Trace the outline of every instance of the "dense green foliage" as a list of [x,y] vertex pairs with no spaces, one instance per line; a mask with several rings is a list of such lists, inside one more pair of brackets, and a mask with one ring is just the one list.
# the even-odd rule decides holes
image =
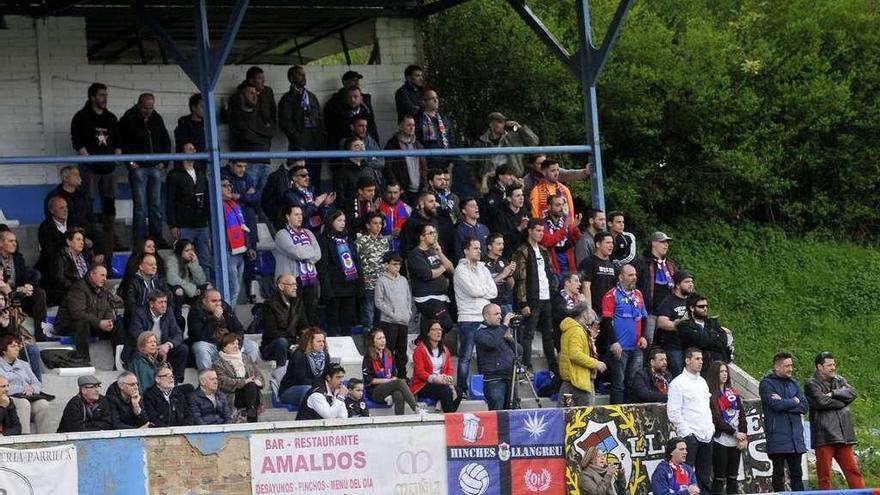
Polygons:
[[[782,2],[759,0],[656,0],[635,3],[599,83],[600,122],[609,208],[622,208],[641,224],[687,216],[706,215],[729,221],[751,220],[776,224],[803,232],[826,228],[858,237],[880,234],[880,98],[880,14],[873,0],[793,0]],[[439,89],[445,110],[457,120],[459,133],[472,140],[485,130],[487,113],[496,109],[533,126],[547,145],[583,142],[582,100],[579,85],[502,0],[473,0],[426,21],[426,48],[431,82]],[[533,0],[528,2],[571,53],[578,47],[575,7],[571,0]],[[594,0],[591,4],[596,44],[601,42],[618,0]]]

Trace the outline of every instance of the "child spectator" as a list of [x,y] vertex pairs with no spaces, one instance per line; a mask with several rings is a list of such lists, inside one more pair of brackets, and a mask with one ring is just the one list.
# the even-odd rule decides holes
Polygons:
[[348,385],[349,393],[345,400],[346,407],[348,411],[348,417],[369,417],[370,415],[366,402],[363,397],[364,395],[364,389],[363,380],[356,378],[349,379]]

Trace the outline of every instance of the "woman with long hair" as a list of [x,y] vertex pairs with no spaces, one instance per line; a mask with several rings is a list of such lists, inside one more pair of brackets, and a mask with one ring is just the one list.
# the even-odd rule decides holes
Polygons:
[[409,405],[413,412],[421,414],[427,412],[423,409],[419,408],[415,398],[404,380],[396,376],[393,357],[391,353],[386,347],[385,332],[380,328],[373,328],[368,335],[368,350],[363,359],[363,367],[364,381],[368,397],[375,402],[384,402],[389,395],[392,399],[395,415],[403,415],[405,405]]
[[326,344],[326,333],[320,327],[311,327],[304,330],[301,335],[297,347],[290,356],[284,376],[281,381],[278,391],[278,397],[283,403],[299,405],[303,396],[312,386],[323,383],[323,372],[330,362],[330,356]]
[[125,289],[130,282],[132,278],[139,268],[139,258],[142,253],[148,253],[152,254],[156,257],[157,265],[157,273],[163,275],[166,273],[164,260],[158,253],[158,246],[157,241],[152,237],[146,236],[139,245],[134,246],[126,264],[125,271],[123,275],[122,280],[117,291],[120,295],[125,293]]
[[619,464],[608,464],[606,454],[594,446],[587,448],[579,464],[579,470],[578,485],[581,493],[592,495],[622,495],[626,493],[624,477],[620,476],[621,472]]
[[[239,410],[242,416],[246,417],[247,422],[253,423],[258,421],[258,412],[260,405],[260,391],[263,387],[263,379],[253,360],[246,354],[242,353],[239,340],[240,336],[234,333],[228,333],[222,336],[218,345],[219,349],[218,356],[213,363],[213,368],[217,374],[219,390],[228,395],[230,404]],[[231,398],[234,393],[234,400]]]
[[199,262],[205,260],[198,260],[194,244],[186,239],[179,239],[174,243],[173,254],[165,259],[166,264],[165,279],[173,295],[173,306],[177,323],[181,330],[185,329],[185,320],[182,315],[183,304],[193,305],[204,290],[210,286],[203,269]]
[[279,229],[275,236],[275,248],[273,252],[275,260],[275,275],[276,279],[284,273],[292,274],[297,280],[299,296],[302,300],[309,322],[319,322],[317,306],[319,284],[318,273],[315,265],[322,259],[322,251],[317,239],[312,231],[303,226],[304,218],[303,208],[296,205],[288,205],[282,211],[286,222],[283,228]]
[[36,426],[36,433],[49,433],[54,432],[49,423],[50,407],[46,398],[54,398],[43,393],[42,385],[40,381],[33,373],[29,364],[17,359],[23,346],[21,339],[13,335],[4,335],[0,340],[0,376],[5,376],[8,381],[8,395],[15,405],[15,409],[21,424],[21,432],[25,434],[31,433],[31,421],[33,420]]
[[746,418],[739,391],[732,386],[728,365],[721,361],[714,361],[710,367],[707,382],[711,393],[710,406],[715,427],[715,434],[713,440],[713,473],[714,478],[711,491],[712,495],[723,495],[726,483],[726,494],[738,494],[738,486],[737,479],[741,455],[741,451],[747,447]]
[[328,215],[319,242],[321,249],[321,258],[317,267],[322,299],[325,303],[328,335],[333,336],[340,335],[344,329],[344,335],[350,335],[350,327],[356,323],[357,308],[356,297],[361,281],[362,271],[354,240],[347,234],[345,213],[336,209]]
[[431,399],[440,402],[444,413],[456,411],[462,398],[460,389],[455,385],[455,381],[450,349],[442,343],[442,326],[438,320],[432,320],[427,323],[427,329],[418,339],[413,356],[413,378],[410,387],[411,392],[421,399]]
[[164,361],[160,361],[158,350],[158,337],[153,331],[146,331],[137,336],[137,353],[127,366],[128,370],[137,375],[140,392],[143,395],[147,388],[152,384],[156,370],[164,364]]

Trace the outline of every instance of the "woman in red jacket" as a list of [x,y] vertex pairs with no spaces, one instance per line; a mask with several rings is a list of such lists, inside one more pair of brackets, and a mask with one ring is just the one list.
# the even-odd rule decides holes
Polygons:
[[442,326],[438,320],[432,320],[428,322],[426,332],[419,337],[413,356],[413,378],[409,389],[419,398],[440,401],[443,412],[456,412],[462,399],[460,389],[454,384],[453,369],[450,349],[441,343],[442,335]]

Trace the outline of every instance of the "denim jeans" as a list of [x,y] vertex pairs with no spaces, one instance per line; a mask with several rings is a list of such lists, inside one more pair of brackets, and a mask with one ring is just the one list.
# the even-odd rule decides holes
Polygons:
[[228,255],[228,266],[230,298],[228,302],[231,306],[235,307],[237,303],[240,290],[242,283],[244,268],[244,254],[234,255]]
[[372,289],[365,289],[362,297],[361,295],[360,318],[360,323],[363,327],[365,332],[373,327],[375,322],[375,304],[374,297],[375,291]]
[[470,365],[473,354],[475,342],[474,337],[477,330],[482,322],[458,322],[459,334],[459,355],[457,374],[457,383],[463,391],[468,391],[468,379],[470,372]]
[[[135,244],[139,243],[147,234],[148,229],[150,235],[158,239],[162,239],[162,223],[161,194],[163,172],[157,167],[139,167],[128,172],[133,202],[133,211],[132,215],[133,235]],[[149,225],[146,224],[149,219]]]
[[678,376],[683,371],[684,359],[682,350],[678,349],[666,349],[667,361],[667,368],[673,378]]
[[299,407],[304,395],[306,394],[311,387],[310,385],[292,385],[279,394],[278,399],[282,402],[288,404],[292,404]]
[[[193,342],[191,347],[193,352],[197,368],[200,370],[212,367],[213,361],[218,357],[219,353],[216,345],[212,343],[204,341]],[[257,345],[254,341],[246,339],[242,339],[241,351],[249,356],[256,363],[259,359],[259,350]]]
[[[264,189],[266,185],[268,175],[270,174],[270,163],[258,163],[250,162],[247,167],[246,174],[253,179],[253,181],[256,185],[257,196],[261,198]],[[260,205],[256,206],[259,218],[265,219]]]
[[198,258],[199,264],[205,272],[206,276],[209,275],[212,268],[211,261],[211,253],[210,232],[208,227],[202,228],[180,228],[180,238],[189,240],[194,246],[195,251]]
[[638,370],[642,368],[643,362],[643,353],[641,349],[636,348],[631,350],[623,350],[620,359],[616,359],[610,351],[606,356],[606,361],[611,379],[611,387],[610,400],[611,404],[622,404],[625,400],[625,391],[627,384],[631,382],[632,378]]
[[499,304],[502,314],[502,318],[503,318],[509,313],[513,311],[513,307],[512,304],[501,304],[500,306]]
[[484,396],[489,410],[503,410],[509,408],[509,398],[511,381],[508,379],[497,379],[484,382]]
[[286,366],[289,346],[289,340],[283,337],[278,337],[269,342],[263,341],[260,347],[260,353],[264,361],[274,360],[276,364],[276,367]]

